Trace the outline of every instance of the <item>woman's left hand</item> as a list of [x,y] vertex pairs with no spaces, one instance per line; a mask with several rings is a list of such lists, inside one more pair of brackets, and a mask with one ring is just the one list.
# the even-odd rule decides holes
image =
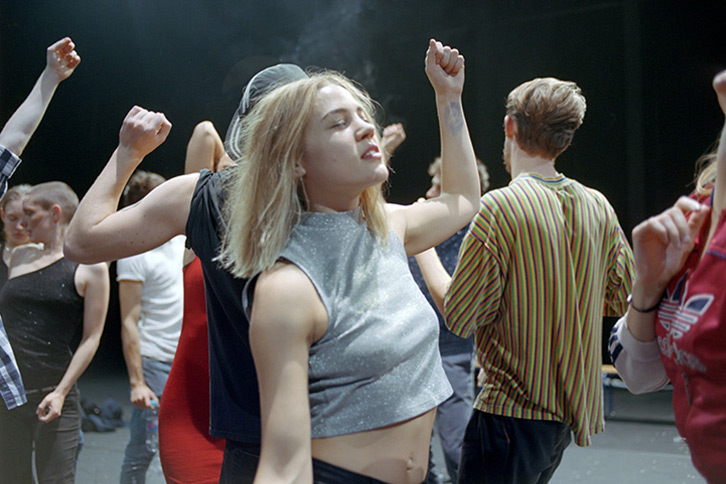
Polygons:
[[61,412],[64,404],[65,396],[56,390],[55,390],[45,396],[36,409],[36,413],[40,422],[47,423],[61,416]]
[[451,93],[452,94],[461,95],[464,83],[464,57],[460,55],[458,50],[445,45],[431,38],[426,55],[425,62],[425,69],[428,77],[437,94]]

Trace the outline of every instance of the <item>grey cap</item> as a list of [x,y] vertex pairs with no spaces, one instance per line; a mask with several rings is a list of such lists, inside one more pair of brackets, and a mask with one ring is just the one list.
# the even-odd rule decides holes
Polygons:
[[294,64],[277,64],[264,69],[251,78],[244,89],[240,103],[229,125],[225,139],[225,148],[229,156],[235,160],[241,158],[242,154],[240,132],[243,120],[260,96],[274,88],[308,77],[302,68]]

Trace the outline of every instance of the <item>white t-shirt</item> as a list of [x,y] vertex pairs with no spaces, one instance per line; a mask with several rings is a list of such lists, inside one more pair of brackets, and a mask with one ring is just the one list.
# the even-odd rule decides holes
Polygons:
[[136,281],[142,283],[141,314],[139,323],[140,355],[168,363],[173,360],[181,330],[183,314],[183,261],[185,236],[177,236],[159,247],[144,253],[117,261],[117,281]]

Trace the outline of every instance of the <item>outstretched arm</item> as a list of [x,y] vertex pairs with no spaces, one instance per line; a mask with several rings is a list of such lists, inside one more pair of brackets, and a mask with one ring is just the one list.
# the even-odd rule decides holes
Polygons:
[[172,178],[161,184],[138,203],[121,211],[117,211],[118,201],[127,182],[143,158],[164,142],[172,126],[162,113],[151,112],[137,106],[131,109],[124,120],[120,133],[120,143],[101,173],[81,201],[68,229],[64,243],[64,253],[67,258],[84,263],[115,260],[148,251],[162,244],[177,235],[184,234],[190,203],[198,174],[185,175]]
[[80,57],[74,49],[75,45],[67,36],[47,48],[47,65],[39,77],[29,95],[7,122],[0,133],[0,144],[18,156],[21,155],[28,142],[40,123],[58,85],[65,79],[69,77],[80,62]]
[[426,73],[435,91],[441,141],[442,172],[441,179],[442,194],[438,197],[405,207],[392,208],[393,229],[403,238],[408,254],[416,254],[441,242],[470,222],[476,212],[480,195],[476,160],[462,106],[462,94],[464,82],[464,59],[458,51],[431,39],[426,56]]

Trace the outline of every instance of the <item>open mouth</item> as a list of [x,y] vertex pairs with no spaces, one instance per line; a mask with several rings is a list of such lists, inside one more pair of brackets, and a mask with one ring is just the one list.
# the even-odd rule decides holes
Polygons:
[[380,151],[378,147],[379,146],[374,145],[370,147],[363,153],[362,158],[366,159],[367,158],[380,158]]

